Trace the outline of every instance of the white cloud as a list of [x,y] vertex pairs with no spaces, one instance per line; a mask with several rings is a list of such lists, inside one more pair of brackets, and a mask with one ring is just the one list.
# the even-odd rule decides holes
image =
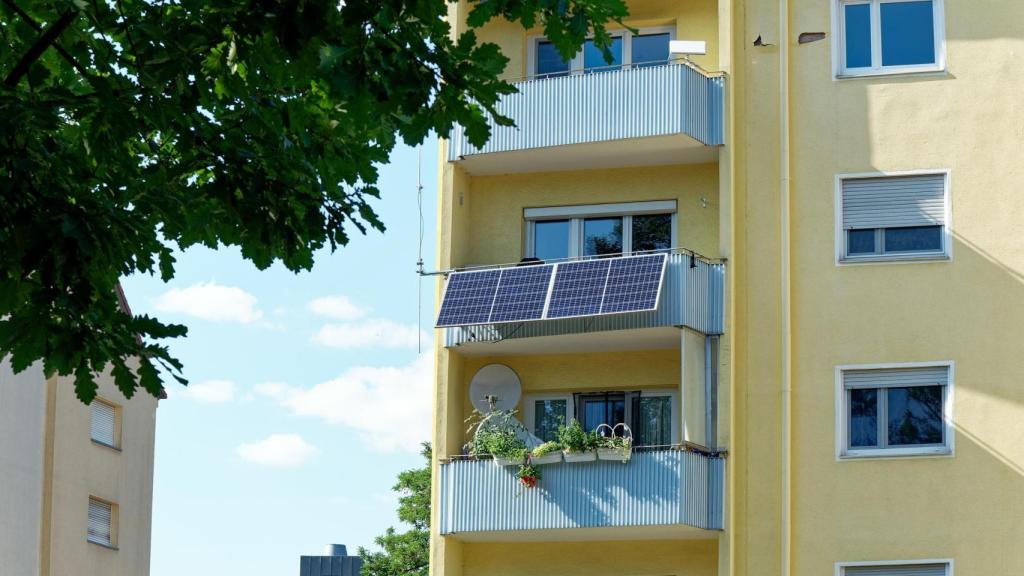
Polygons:
[[311,301],[308,305],[308,309],[312,312],[317,315],[336,320],[347,321],[355,320],[364,316],[369,311],[357,305],[345,296],[339,295],[318,298]]
[[315,447],[309,444],[300,436],[296,434],[272,434],[263,440],[253,443],[243,443],[235,450],[239,457],[248,462],[271,467],[288,468],[301,466],[314,456],[318,451]]
[[164,312],[179,313],[210,321],[221,322],[252,323],[261,319],[264,313],[256,307],[257,298],[237,287],[219,285],[213,282],[194,284],[186,288],[173,288],[156,298],[155,305],[157,309]]
[[414,324],[404,324],[382,319],[371,319],[365,321],[336,324],[327,324],[321,327],[312,337],[312,341],[317,344],[328,347],[344,349],[365,348],[415,348],[420,340],[427,342],[431,336]]
[[274,399],[295,414],[319,418],[329,423],[345,426],[358,432],[361,440],[374,450],[388,452],[399,450],[419,452],[421,442],[428,440],[431,430],[433,363],[432,354],[420,354],[410,365],[395,367],[353,367],[336,378],[309,388],[303,388],[277,383],[267,383],[257,387],[257,392]]
[[181,397],[200,402],[213,404],[224,403],[234,400],[236,391],[236,386],[234,382],[225,380],[210,380],[197,383],[190,384],[180,392]]

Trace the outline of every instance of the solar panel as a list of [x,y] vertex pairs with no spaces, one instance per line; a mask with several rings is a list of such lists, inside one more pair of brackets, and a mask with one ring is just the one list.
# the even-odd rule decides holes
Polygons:
[[554,267],[550,265],[534,265],[503,269],[501,275],[489,320],[493,322],[511,322],[541,319]]
[[601,259],[559,264],[555,278],[546,318],[563,318],[599,314],[609,269],[610,259]]
[[454,273],[449,276],[436,323],[436,327],[457,326],[486,323],[490,315],[502,270],[477,271]]
[[665,253],[612,260],[600,312],[604,314],[653,310],[657,307],[663,273],[667,259]]

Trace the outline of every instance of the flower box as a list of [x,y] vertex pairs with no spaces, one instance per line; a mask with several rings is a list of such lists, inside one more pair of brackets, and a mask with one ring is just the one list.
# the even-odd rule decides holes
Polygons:
[[597,460],[597,453],[591,450],[587,450],[589,451],[579,452],[563,451],[563,455],[566,462],[589,462]]
[[631,456],[631,448],[611,448],[599,447],[597,450],[597,458],[601,460],[613,461],[628,462]]
[[559,451],[555,451],[540,456],[532,455],[530,457],[530,462],[535,465],[544,465],[558,463],[562,461],[562,453]]
[[495,465],[500,467],[517,465],[522,464],[523,461],[522,458],[513,458],[494,456],[493,459]]

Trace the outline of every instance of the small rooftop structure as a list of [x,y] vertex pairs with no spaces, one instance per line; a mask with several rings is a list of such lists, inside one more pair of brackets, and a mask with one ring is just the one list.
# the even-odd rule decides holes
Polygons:
[[328,544],[325,548],[323,556],[300,556],[300,576],[359,576],[361,572],[362,560],[359,556],[349,556],[345,544]]

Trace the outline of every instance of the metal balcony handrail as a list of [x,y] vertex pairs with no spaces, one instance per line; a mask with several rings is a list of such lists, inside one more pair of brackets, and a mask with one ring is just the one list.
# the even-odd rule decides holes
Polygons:
[[622,71],[632,71],[664,66],[682,65],[690,68],[709,78],[725,77],[727,74],[723,71],[713,72],[706,70],[691,60],[683,57],[675,57],[673,58],[652,60],[625,64],[617,64],[589,67],[588,68],[543,74],[537,74],[517,76],[504,76],[499,79],[515,84],[533,81],[550,80],[560,78],[584,76],[596,73]]
[[[659,445],[632,446],[632,451],[637,452],[683,451],[695,453],[712,458],[724,458],[728,456],[728,450],[720,449],[712,449],[697,443],[688,442]],[[492,457],[484,455],[457,454],[438,459],[443,464],[455,461],[467,461],[486,460]]]

